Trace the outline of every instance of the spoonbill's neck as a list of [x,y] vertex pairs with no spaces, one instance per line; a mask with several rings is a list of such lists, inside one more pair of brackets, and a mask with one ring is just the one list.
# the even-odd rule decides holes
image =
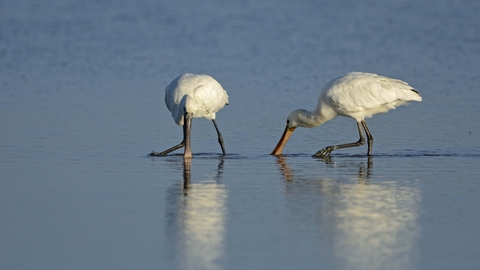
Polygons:
[[175,121],[178,125],[183,126],[184,124],[184,114],[187,113],[192,114],[195,112],[196,108],[196,104],[195,100],[189,95],[188,94],[184,95],[177,109],[172,112],[173,118],[174,116]]
[[318,126],[332,119],[338,115],[330,106],[323,104],[319,104],[315,110],[309,111],[301,109],[296,111],[296,118],[298,126],[310,128]]
[[328,120],[318,111],[317,110],[309,111],[303,109],[299,109],[291,113],[294,115],[294,122],[296,122],[296,125],[302,127],[310,128],[318,126],[329,120],[328,118]]
[[181,100],[185,103],[183,104],[185,112],[186,113],[194,113],[196,110],[196,103],[195,99],[191,96],[187,94],[183,97],[183,100]]

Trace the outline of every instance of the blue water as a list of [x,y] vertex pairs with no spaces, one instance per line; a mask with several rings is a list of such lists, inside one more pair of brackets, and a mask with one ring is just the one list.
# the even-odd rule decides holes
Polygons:
[[[476,269],[480,267],[478,231],[480,227],[479,195],[480,127],[479,120],[480,86],[480,4],[473,1],[218,1],[22,1],[0,1],[0,267],[4,269],[400,269]],[[269,155],[280,138],[288,113],[296,108],[314,109],[321,88],[330,80],[351,71],[373,72],[407,81],[420,92],[424,100],[366,120],[375,140],[371,159],[366,156],[367,146],[337,150],[329,160],[310,157],[325,146],[359,140],[354,120],[339,117],[315,129],[297,129],[286,146],[282,158]],[[163,101],[163,89],[176,77],[185,72],[210,74],[227,89],[231,103],[217,114],[217,122],[225,140],[227,156],[222,157],[212,122],[195,118],[192,131],[193,162],[185,164],[179,151],[167,157],[149,157],[150,150],[161,151],[181,142],[182,130],[173,121]]]

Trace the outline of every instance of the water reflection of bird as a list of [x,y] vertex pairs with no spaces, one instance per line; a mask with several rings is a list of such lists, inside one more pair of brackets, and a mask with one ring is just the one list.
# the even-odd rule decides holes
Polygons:
[[[188,190],[190,186],[191,182],[191,161],[190,159],[186,159],[185,161],[184,159],[183,179],[184,179],[183,186],[184,190]],[[224,162],[224,158],[219,158],[219,163],[217,167],[217,172],[213,177],[215,181],[219,181],[223,173]]]
[[215,177],[192,182],[192,159],[185,159],[183,165],[183,186],[176,185],[168,190],[167,199],[167,234],[171,242],[170,246],[172,247],[170,256],[179,259],[179,269],[222,269],[222,262],[224,259],[224,250],[226,230],[227,208],[226,204],[228,196],[228,191],[225,185],[220,182],[223,166],[223,158],[219,162],[218,167]]
[[183,139],[181,143],[162,152],[158,152],[152,151],[150,155],[155,156],[164,156],[171,152],[185,146],[184,154],[184,158],[192,158],[190,138],[192,118],[204,118],[212,120],[218,136],[218,141],[222,149],[223,156],[226,154],[223,139],[215,120],[218,111],[228,104],[228,97],[227,93],[219,83],[215,79],[208,75],[199,75],[186,73],[173,80],[165,89],[165,102],[174,119],[175,123],[183,127]]
[[412,101],[421,101],[422,99],[418,92],[406,83],[400,80],[381,76],[370,73],[352,72],[330,81],[321,92],[316,109],[312,111],[308,111],[301,109],[291,112],[287,119],[287,125],[281,138],[271,155],[281,155],[283,149],[287,141],[297,126],[310,128],[318,126],[334,118],[339,115],[349,117],[356,120],[360,138],[358,142],[328,146],[318,152],[313,156],[320,157],[324,157],[330,155],[333,150],[350,147],[360,146],[365,143],[362,128],[365,130],[368,144],[368,155],[372,155],[373,138],[366,125],[365,118],[369,118],[378,113],[384,113],[399,106],[407,104]]
[[301,165],[288,163],[289,157],[278,157],[277,162],[281,173],[285,179],[286,194],[288,205],[292,205],[292,215],[291,220],[300,220],[305,224],[312,215],[318,226],[321,250],[331,250],[340,269],[412,269],[414,265],[419,228],[418,224],[419,208],[421,198],[419,190],[414,186],[401,184],[403,181],[374,181],[373,164],[370,157],[361,163],[333,159],[320,161],[325,163],[325,167],[322,171],[323,177],[310,172],[306,173]]
[[[372,167],[373,169],[373,163],[372,158],[373,157],[369,156],[366,163],[366,167],[362,162],[358,168],[358,177],[355,177],[359,183],[363,183],[370,180],[371,172]],[[280,166],[280,172],[287,182],[292,182],[295,178],[292,170],[287,162],[286,158],[282,156],[277,156],[277,162]],[[326,167],[334,168],[338,165],[334,162],[330,156],[323,158],[323,162],[328,166]]]

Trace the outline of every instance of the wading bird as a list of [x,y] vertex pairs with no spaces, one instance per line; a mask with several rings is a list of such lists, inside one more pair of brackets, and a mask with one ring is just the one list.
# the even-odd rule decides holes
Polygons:
[[362,128],[365,130],[368,144],[368,156],[372,155],[373,138],[369,131],[365,119],[371,117],[375,114],[380,113],[384,113],[399,106],[407,104],[412,101],[421,101],[422,99],[418,92],[406,83],[400,80],[386,77],[370,73],[352,72],[331,81],[321,91],[317,106],[315,110],[311,111],[300,109],[291,112],[287,118],[286,128],[280,140],[271,155],[281,155],[283,148],[297,126],[310,128],[318,126],[334,118],[339,115],[352,118],[356,121],[360,137],[359,142],[328,146],[316,153],[314,157],[325,157],[330,155],[332,151],[343,148],[360,146],[365,144]]
[[215,79],[208,75],[201,74],[201,75],[186,73],[173,80],[165,89],[165,102],[174,119],[175,123],[183,127],[183,139],[181,143],[162,152],[151,151],[151,156],[164,156],[171,152],[180,148],[185,147],[184,152],[184,158],[192,158],[190,138],[192,119],[201,117],[212,120],[218,136],[218,141],[222,149],[223,156],[226,154],[223,139],[215,120],[218,111],[228,104],[228,97],[227,93],[219,83]]

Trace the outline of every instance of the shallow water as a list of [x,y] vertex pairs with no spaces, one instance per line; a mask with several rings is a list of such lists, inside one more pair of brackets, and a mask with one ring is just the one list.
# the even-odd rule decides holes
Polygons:
[[[470,1],[237,1],[228,3],[219,1],[161,3],[154,1],[7,1],[0,2],[0,216],[0,265],[2,269],[293,269],[479,269],[480,241],[475,237],[480,226],[479,197],[480,126],[479,121],[480,50],[479,21],[480,4]],[[321,87],[333,78],[353,70],[373,72],[407,81],[420,92],[424,100],[366,120],[375,139],[372,158],[365,156],[367,146],[336,151],[330,159],[311,158],[312,154],[328,145],[358,140],[354,120],[339,117],[317,128],[296,130],[280,158],[269,155],[282,133],[288,113],[297,108],[314,109]],[[216,78],[230,94],[230,104],[217,114],[217,122],[225,140],[228,156],[222,157],[212,122],[200,118],[193,121],[192,162],[185,165],[180,151],[166,157],[149,157],[150,150],[162,151],[180,142],[182,130],[174,123],[163,102],[163,89],[171,80],[183,72],[206,73]]]

